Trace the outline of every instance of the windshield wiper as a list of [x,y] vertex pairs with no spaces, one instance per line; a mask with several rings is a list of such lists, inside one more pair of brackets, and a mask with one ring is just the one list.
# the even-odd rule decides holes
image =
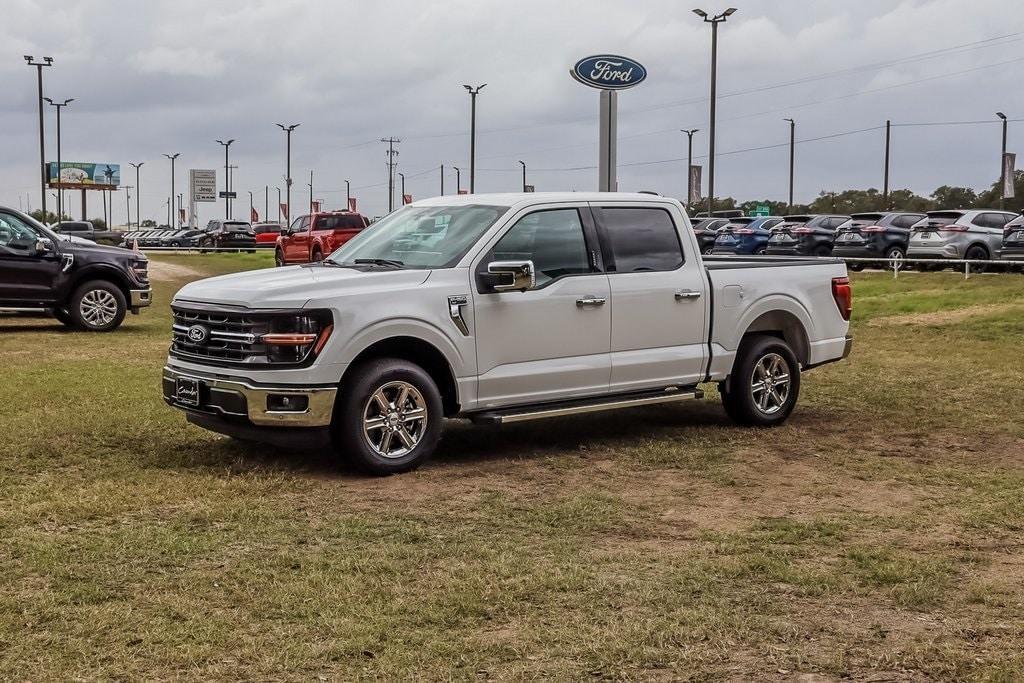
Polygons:
[[403,268],[405,264],[403,261],[391,259],[377,258],[358,258],[353,261],[353,263],[361,265],[365,264],[383,266],[395,268]]

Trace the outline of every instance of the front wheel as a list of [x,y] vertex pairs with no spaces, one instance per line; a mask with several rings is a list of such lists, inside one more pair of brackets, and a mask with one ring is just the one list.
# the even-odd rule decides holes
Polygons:
[[340,396],[332,427],[333,441],[341,456],[358,468],[373,475],[387,475],[409,471],[418,467],[432,455],[440,438],[443,415],[443,408],[440,393],[432,378],[418,365],[399,359],[377,359],[354,369],[351,381],[346,378],[347,388]]
[[886,252],[887,268],[892,271],[898,271],[906,269],[905,261],[906,257],[904,251],[899,247],[892,247]]
[[[979,245],[974,245],[969,247],[964,257],[967,261],[985,261],[989,260],[989,256],[987,250],[983,247]],[[987,264],[969,264],[970,271],[976,273],[984,273],[987,268]]]
[[275,266],[280,267],[284,266],[285,263],[282,251],[279,249],[275,249]]
[[724,408],[731,419],[741,425],[766,427],[775,426],[785,421],[793,410],[798,398],[800,386],[800,368],[794,353],[785,341],[776,337],[764,335],[756,335],[745,340],[741,345],[729,379],[720,386]]
[[78,288],[70,299],[69,312],[76,327],[84,330],[98,332],[107,332],[115,330],[123,321],[127,311],[127,304],[123,292],[113,283],[98,280],[85,283]]

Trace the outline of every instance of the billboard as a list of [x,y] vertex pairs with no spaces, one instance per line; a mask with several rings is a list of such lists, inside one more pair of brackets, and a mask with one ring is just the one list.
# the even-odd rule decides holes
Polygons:
[[120,183],[120,164],[75,162],[61,161],[59,174],[58,165],[55,161],[47,163],[47,175],[48,183],[51,188],[76,189],[116,190]]
[[216,179],[216,170],[194,169],[190,169],[189,173],[191,194],[191,202],[215,202],[217,198]]

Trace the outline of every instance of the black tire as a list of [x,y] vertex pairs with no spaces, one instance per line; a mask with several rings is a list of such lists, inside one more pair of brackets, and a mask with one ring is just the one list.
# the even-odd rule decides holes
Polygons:
[[[989,260],[989,253],[985,247],[977,244],[973,244],[968,248],[964,256],[965,260]],[[988,266],[984,264],[980,265],[970,264],[970,271],[973,273],[984,273],[987,269]]]
[[[441,434],[443,415],[443,406],[439,390],[429,374],[417,365],[401,359],[387,358],[372,360],[353,369],[351,377],[345,377],[346,390],[340,393],[332,424],[332,439],[339,456],[358,469],[371,474],[381,476],[410,471],[420,466],[434,453]],[[381,427],[364,430],[365,416],[381,419]],[[418,406],[426,409],[421,422],[406,416]],[[403,387],[412,387],[416,392],[409,391],[407,401],[398,406],[398,398]],[[373,397],[382,390],[388,406],[386,410]],[[381,453],[381,448],[393,453],[387,457]]]
[[314,249],[312,253],[311,258],[312,262],[317,263],[322,262],[324,258],[322,251],[319,249]]
[[67,310],[60,308],[53,309],[53,317],[65,326],[74,327],[76,324],[74,320]]
[[275,266],[279,267],[283,267],[285,264],[283,254],[280,249],[275,249]]
[[814,251],[813,255],[817,257],[826,257],[831,256],[832,251],[830,247],[824,246],[818,246]]
[[898,270],[906,270],[906,266],[905,262],[906,254],[902,248],[898,246],[893,246],[887,250],[886,255],[885,253],[886,263],[885,268],[890,271],[894,270],[893,265],[894,260],[898,260],[899,265]]
[[766,253],[766,249],[767,248],[764,247],[757,249],[754,251],[754,255],[765,255]]
[[68,310],[76,328],[94,332],[109,332],[118,328],[124,320],[127,310],[127,303],[123,292],[113,283],[101,279],[83,283],[70,298]]
[[865,266],[863,263],[851,263],[846,265],[849,271],[856,272],[860,272],[864,270]]
[[[753,335],[746,338],[741,344],[728,382],[720,385],[724,409],[731,419],[739,424],[747,426],[769,427],[779,425],[787,419],[795,406],[799,396],[800,382],[799,364],[793,352],[785,341],[777,337],[765,335]],[[772,366],[776,358],[780,361],[776,374],[786,373],[790,382],[783,398],[777,390],[778,384],[773,388],[766,403],[768,409],[759,405],[759,398],[754,397],[756,377],[763,377],[758,365],[764,360],[766,365]],[[762,387],[758,397],[766,396]]]

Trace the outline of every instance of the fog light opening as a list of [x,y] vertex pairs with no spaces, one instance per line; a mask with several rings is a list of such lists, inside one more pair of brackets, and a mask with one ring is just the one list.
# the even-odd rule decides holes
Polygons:
[[267,408],[268,412],[287,412],[302,413],[307,411],[309,406],[309,399],[307,395],[284,394],[268,394],[267,399]]

